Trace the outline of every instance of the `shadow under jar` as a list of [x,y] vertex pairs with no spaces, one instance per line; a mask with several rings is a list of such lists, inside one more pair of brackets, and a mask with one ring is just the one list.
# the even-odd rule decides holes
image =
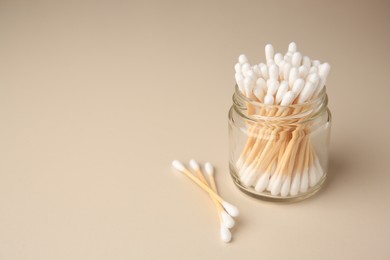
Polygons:
[[252,100],[243,95],[237,87],[233,96],[233,104],[229,112],[229,159],[230,173],[236,186],[245,193],[256,198],[274,201],[295,201],[305,199],[316,193],[322,186],[326,178],[328,167],[328,157],[331,121],[331,114],[327,106],[328,100],[325,86],[317,97],[305,103],[286,106],[268,105]]

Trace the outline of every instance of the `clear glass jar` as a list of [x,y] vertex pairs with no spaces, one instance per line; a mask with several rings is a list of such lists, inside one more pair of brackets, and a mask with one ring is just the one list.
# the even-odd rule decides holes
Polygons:
[[276,201],[294,201],[306,198],[316,193],[322,186],[326,178],[328,167],[328,156],[331,120],[331,114],[327,106],[328,101],[325,86],[316,98],[302,104],[295,104],[288,106],[268,105],[249,99],[241,93],[237,87],[233,96],[233,104],[229,112],[229,142],[230,156],[229,160],[230,172],[234,182],[239,189],[252,196],[260,199]]

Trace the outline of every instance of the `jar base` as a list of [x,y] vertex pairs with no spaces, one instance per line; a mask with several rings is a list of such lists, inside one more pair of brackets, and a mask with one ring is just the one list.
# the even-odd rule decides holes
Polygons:
[[312,196],[318,192],[321,188],[326,179],[326,171],[321,179],[315,186],[310,188],[307,192],[293,196],[288,196],[284,197],[272,195],[270,192],[264,192],[260,193],[256,192],[253,188],[244,186],[241,182],[238,176],[234,166],[230,164],[229,165],[230,174],[232,178],[234,183],[238,188],[242,192],[254,198],[266,201],[275,202],[287,203],[292,202],[298,202],[306,199]]

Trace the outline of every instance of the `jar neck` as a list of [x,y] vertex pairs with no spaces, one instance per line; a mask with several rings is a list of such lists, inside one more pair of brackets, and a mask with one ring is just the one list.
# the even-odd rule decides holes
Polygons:
[[299,104],[293,104],[288,106],[274,105],[268,105],[253,99],[251,99],[242,94],[236,84],[235,88],[235,92],[233,96],[233,106],[236,112],[248,120],[256,122],[265,121],[291,122],[296,122],[298,121],[303,123],[307,121],[315,118],[320,114],[327,109],[328,99],[325,86],[317,96],[317,97],[307,102]]

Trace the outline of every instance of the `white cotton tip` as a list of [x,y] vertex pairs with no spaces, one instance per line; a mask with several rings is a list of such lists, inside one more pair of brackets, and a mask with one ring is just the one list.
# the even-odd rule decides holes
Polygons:
[[276,65],[275,64],[274,60],[269,60],[266,62],[268,67],[272,65]]
[[327,77],[330,71],[330,65],[327,63],[325,63],[319,66],[319,68],[318,73],[320,78],[320,82],[317,90],[316,93],[317,94],[321,91],[324,86],[325,86]]
[[318,73],[311,73],[306,77],[306,81],[309,81],[313,83],[315,89],[316,88],[317,88],[320,78],[319,77],[317,74]]
[[315,169],[314,165],[312,165],[309,170],[309,186],[311,187],[316,186],[314,185],[318,182],[316,173],[316,169]]
[[319,71],[318,71],[320,78],[326,78],[328,75],[330,71],[330,67],[331,68],[329,64],[328,63],[324,63],[319,66]]
[[314,73],[316,73],[317,75],[318,71],[318,67],[314,66],[312,66],[311,68],[310,66],[309,73],[309,74]]
[[301,174],[300,172],[296,172],[292,182],[291,184],[290,193],[291,196],[296,196],[298,194],[301,182],[300,184]]
[[274,56],[274,60],[277,65],[280,65],[281,61],[283,61],[283,55],[280,53],[276,53]]
[[[264,97],[265,93],[264,89],[256,84],[255,89],[254,87],[253,93],[260,102],[263,102]],[[260,79],[262,79],[261,77]]]
[[286,197],[289,194],[291,182],[291,176],[288,176],[284,181],[282,185],[280,193],[282,197]]
[[320,173],[320,177],[322,177],[324,173],[323,169],[320,163],[317,155],[315,155],[315,165],[317,169]]
[[271,44],[267,44],[265,47],[265,56],[267,61],[272,60],[273,60],[274,54],[274,49],[272,45]]
[[251,77],[246,77],[244,80],[244,86],[245,92],[247,97],[250,97],[250,95],[252,92],[255,82],[255,80]]
[[254,78],[252,79],[257,79],[257,76],[255,72],[251,69],[247,71],[246,76],[247,77]]
[[242,63],[241,70],[242,74],[245,76],[247,75],[248,71],[252,70],[251,69],[250,64],[248,63],[244,63],[243,65]]
[[244,162],[244,158],[242,157],[241,157],[237,160],[236,164],[236,168],[239,169],[241,169],[242,165],[243,167]]
[[196,170],[194,171],[200,170],[200,166],[198,162],[193,159],[192,158],[189,162],[190,167],[194,170]]
[[290,91],[286,92],[280,104],[282,106],[287,106],[291,105],[294,100],[296,96],[294,92],[293,91]]
[[289,85],[288,87],[288,82],[284,80],[280,83],[278,90],[276,94],[275,103],[276,104],[280,104],[280,103],[282,100],[284,96],[288,91]]
[[264,104],[267,105],[273,105],[274,103],[274,99],[273,95],[269,95],[267,94],[264,99]]
[[185,167],[182,162],[178,160],[174,160],[173,162],[172,160],[172,166],[177,170],[182,172],[185,171]]
[[323,171],[321,167],[318,167],[316,164],[312,166],[315,168],[315,172],[317,180],[318,183],[321,179],[323,175]]
[[289,80],[289,76],[291,68],[292,68],[291,64],[286,62],[283,69],[284,70],[283,75],[284,80],[288,81]]
[[278,176],[277,176],[275,180],[272,184],[271,191],[270,189],[271,194],[275,196],[279,194],[281,190],[282,186],[282,176],[280,175]]
[[289,85],[292,89],[292,87],[294,83],[297,79],[299,76],[298,68],[294,67],[292,67],[289,74],[288,79]]
[[312,62],[312,66],[316,66],[317,67],[321,65],[319,64],[321,64],[319,60],[313,60]]
[[279,77],[279,69],[278,65],[274,64],[270,66],[268,70],[269,72],[269,78],[277,81]]
[[296,94],[294,95],[298,96],[302,90],[304,86],[305,82],[303,79],[299,78],[298,79],[297,78],[293,84],[292,89],[292,91]]
[[235,74],[235,79],[238,87],[241,93],[245,94],[244,83],[244,78],[242,74],[238,73]]
[[240,179],[241,183],[245,183],[244,182],[249,174],[250,172],[250,170],[247,170],[251,167],[249,165],[248,167],[244,167],[240,169]]
[[259,65],[262,75],[262,76],[266,81],[269,78],[268,69],[267,65],[263,63],[260,63]]
[[291,42],[288,46],[288,52],[292,52],[290,53],[295,52],[297,51],[297,46],[295,42]]
[[248,167],[247,172],[247,173],[243,179],[242,182],[243,185],[249,187],[255,182],[258,175],[256,171],[252,167]]
[[267,95],[271,95],[274,96],[278,90],[279,86],[279,82],[278,81],[273,79],[269,79],[268,81],[267,79]]
[[220,229],[220,236],[222,241],[226,243],[229,243],[231,241],[232,237],[232,235],[229,229],[222,223],[221,222]]
[[241,73],[241,69],[242,65],[241,63],[236,63],[234,67],[236,73]]
[[205,170],[206,174],[210,176],[214,175],[214,169],[213,165],[209,162],[206,162],[205,165]]
[[239,216],[239,210],[233,205],[225,201],[222,204],[222,205],[226,211],[230,216],[235,217]]
[[312,67],[311,66],[311,61],[309,57],[308,56],[304,56],[302,61],[302,65],[303,65],[308,68]]
[[267,88],[267,86],[266,81],[262,78],[258,78],[256,81],[256,86],[257,86],[263,90],[264,92]]
[[284,55],[284,60],[285,62],[290,64],[291,65],[292,60],[291,62],[292,57],[291,53],[286,53],[288,54]]
[[261,71],[259,65],[254,65],[252,69],[255,73],[257,78],[263,77],[262,76]]
[[244,64],[244,63],[248,63],[248,59],[245,54],[240,54],[242,55],[239,55],[238,59],[239,63]]
[[302,54],[299,52],[294,52],[292,56],[292,65],[295,67],[299,67],[301,64],[302,58]]
[[303,193],[307,192],[309,186],[309,182],[308,169],[305,169],[302,175],[301,180],[300,188],[300,192]]
[[263,192],[266,188],[268,185],[269,180],[270,176],[269,172],[265,172],[267,173],[262,174],[258,180],[255,186],[255,190],[258,192]]
[[306,78],[307,74],[308,76],[309,70],[306,66],[303,65],[298,68],[298,73],[300,78]]
[[313,83],[309,81],[307,81],[300,94],[298,98],[298,103],[301,104],[305,102],[310,99],[314,92],[316,88],[315,88]]
[[270,172],[270,176],[267,187],[266,186],[266,190],[270,192],[273,185],[273,184],[277,178],[277,176],[279,175],[275,174],[274,169]]
[[222,221],[225,226],[226,227],[230,229],[234,227],[235,223],[234,219],[226,212],[224,211],[221,212],[221,217]]

